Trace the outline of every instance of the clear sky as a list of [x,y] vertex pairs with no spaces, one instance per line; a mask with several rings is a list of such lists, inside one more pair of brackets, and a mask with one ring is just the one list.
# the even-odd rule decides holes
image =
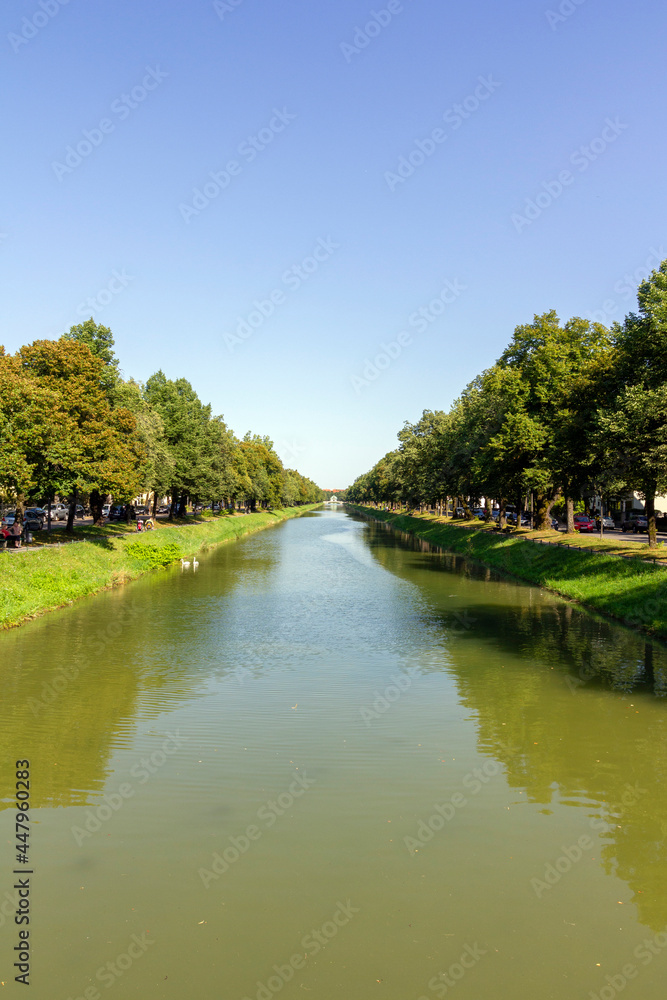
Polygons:
[[667,255],[665,79],[666,6],[656,0],[466,0],[110,0],[5,0],[0,13],[0,65],[4,112],[0,222],[1,340],[9,351],[38,338],[54,338],[90,315],[113,330],[123,372],[143,381],[159,367],[171,378],[184,376],[240,436],[248,429],[271,436],[282,459],[325,487],[342,488],[392,448],[404,420],[416,421],[424,408],[446,409],[470,379],[498,358],[516,326],[549,309],[613,322],[635,306],[636,281]]

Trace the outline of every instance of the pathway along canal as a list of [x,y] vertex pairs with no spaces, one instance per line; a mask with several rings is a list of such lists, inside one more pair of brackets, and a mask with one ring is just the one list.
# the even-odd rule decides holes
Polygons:
[[667,755],[665,732],[666,650],[531,586],[514,583],[352,515],[323,509],[203,555],[197,570],[176,568],[75,605],[0,636],[2,783],[0,900],[0,974],[7,996],[22,996],[13,968],[19,928],[14,924],[14,761],[30,759],[31,997],[35,1000],[115,995],[126,1000],[281,998],[413,1000],[453,995],[457,1000],[614,997],[663,998],[667,979]]

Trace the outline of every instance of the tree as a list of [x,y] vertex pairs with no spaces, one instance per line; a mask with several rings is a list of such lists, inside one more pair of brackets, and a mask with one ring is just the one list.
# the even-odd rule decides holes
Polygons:
[[[572,414],[572,405],[586,372],[599,356],[610,349],[610,333],[603,325],[574,317],[561,327],[555,310],[534,317],[533,323],[517,327],[512,341],[499,360],[500,366],[512,368],[518,372],[523,383],[524,392],[520,406],[512,415],[517,443],[516,457],[524,469],[524,484],[536,493],[538,529],[549,528],[551,507],[568,480],[576,479],[579,463],[572,467],[567,460],[573,456],[562,448]],[[585,450],[581,440],[580,449]]]
[[653,388],[648,388],[641,384],[624,388],[616,399],[614,409],[601,411],[599,420],[601,433],[612,437],[626,483],[638,491],[645,503],[648,525],[649,546],[654,549],[657,545],[655,506],[655,497],[657,493],[667,490],[667,384]]
[[7,499],[11,498],[16,505],[18,521],[21,522],[25,497],[34,493],[42,488],[45,468],[58,466],[65,459],[68,417],[61,409],[58,394],[40,383],[39,379],[23,368],[20,357],[8,355],[0,346],[0,481]]
[[83,323],[71,327],[69,331],[62,336],[64,340],[86,345],[91,352],[103,362],[103,386],[109,395],[120,379],[119,364],[114,352],[114,339],[110,329],[101,325],[96,324],[92,317]]
[[[83,343],[72,343],[63,338],[57,341],[37,341],[20,349],[18,355],[22,371],[58,397],[60,410],[62,447],[55,457],[47,452],[41,456],[38,480],[49,496],[55,492],[76,497],[79,491],[104,490],[122,498],[132,498],[140,484],[140,469],[143,456],[141,446],[135,434],[136,424],[131,413],[125,408],[112,409],[106,387],[105,363]],[[73,509],[71,507],[67,530],[72,531]]]
[[605,454],[607,462],[645,501],[648,524],[649,547],[657,547],[657,531],[655,515],[655,495],[667,487],[666,469],[667,413],[665,398],[667,383],[667,259],[638,287],[638,314],[630,313],[621,325],[615,325],[613,332],[615,348],[613,369],[606,383],[606,399],[599,412],[599,450]]
[[[144,456],[140,472],[142,485],[148,491],[154,493],[153,514],[155,514],[158,498],[168,490],[173,478],[173,463],[166,437],[162,418],[146,399],[141,385],[133,380],[124,381],[119,380],[114,391],[114,398],[117,406],[125,408],[133,414],[136,425],[136,435],[142,446]],[[101,505],[104,501],[100,493],[99,519],[102,524]],[[94,516],[98,512],[94,507]]]
[[206,426],[210,418],[211,408],[202,404],[197,394],[188,381],[182,378],[174,381],[167,379],[162,371],[158,371],[146,381],[144,397],[160,416],[164,426],[164,437],[171,460],[172,475],[171,490],[172,502],[170,514],[172,519],[177,511],[184,514],[187,496],[198,496],[208,480]]

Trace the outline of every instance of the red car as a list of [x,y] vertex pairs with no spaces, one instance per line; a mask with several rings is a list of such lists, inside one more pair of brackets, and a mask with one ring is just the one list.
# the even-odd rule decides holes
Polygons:
[[579,514],[574,516],[574,527],[576,531],[585,532],[595,532],[597,528],[595,520],[587,515]]

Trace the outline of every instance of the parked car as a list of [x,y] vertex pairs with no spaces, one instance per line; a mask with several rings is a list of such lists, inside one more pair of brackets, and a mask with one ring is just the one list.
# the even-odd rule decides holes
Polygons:
[[597,530],[595,520],[587,515],[583,514],[578,514],[574,516],[574,525],[575,531],[586,532],[594,532]]
[[168,514],[170,511],[170,507],[167,505],[160,505],[157,510],[157,514]]
[[24,517],[24,522],[34,522],[38,523],[38,528],[32,527],[28,530],[41,530],[47,517],[46,513],[42,508],[33,507],[25,510]]
[[59,503],[52,505],[51,514],[52,520],[67,520],[68,516],[68,512],[69,508],[64,504]]
[[75,517],[81,519],[86,516],[86,512],[85,508],[81,505],[77,503],[75,510]]
[[630,531],[637,533],[641,531],[648,532],[648,519],[644,512],[631,510],[627,512],[621,523],[621,529],[624,533]]
[[2,517],[2,521],[8,526],[13,526],[15,519],[15,512],[16,511],[12,510],[5,513]]
[[118,504],[111,504],[108,517],[109,521],[117,521],[126,520],[128,516],[128,510],[130,519],[136,519],[136,514],[135,509],[132,505]]
[[150,516],[150,510],[148,506],[144,505],[137,505],[134,507],[135,515],[146,516]]
[[602,526],[603,530],[615,530],[616,526],[614,521],[609,515],[605,515],[602,519],[599,516],[596,519],[596,526],[599,531],[601,520],[602,520]]
[[104,504],[102,508],[102,516],[108,518],[111,504]]
[[551,524],[552,531],[553,530],[558,531],[559,529],[559,522],[556,518],[552,517],[550,518]]
[[[529,527],[531,524],[531,519],[529,515],[522,513],[521,516],[521,526],[525,526]],[[511,512],[507,514],[507,522],[511,524],[516,524],[517,518],[517,512]]]

